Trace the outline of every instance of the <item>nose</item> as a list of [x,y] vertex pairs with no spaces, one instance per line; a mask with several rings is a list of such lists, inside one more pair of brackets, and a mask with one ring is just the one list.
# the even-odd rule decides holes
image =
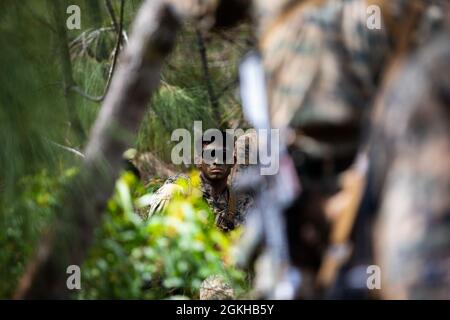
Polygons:
[[213,163],[215,165],[223,163],[221,161],[221,154],[220,152],[216,152],[214,156]]

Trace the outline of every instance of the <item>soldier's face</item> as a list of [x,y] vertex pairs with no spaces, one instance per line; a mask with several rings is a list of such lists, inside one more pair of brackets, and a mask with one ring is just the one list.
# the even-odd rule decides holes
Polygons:
[[[230,162],[230,157],[234,157],[233,156],[232,151],[225,148],[214,143],[212,143],[203,147],[203,152],[202,161],[200,165],[200,169],[203,174],[210,180],[220,180],[227,179],[228,175],[229,175],[234,164],[225,162]],[[232,162],[235,158],[231,158]]]

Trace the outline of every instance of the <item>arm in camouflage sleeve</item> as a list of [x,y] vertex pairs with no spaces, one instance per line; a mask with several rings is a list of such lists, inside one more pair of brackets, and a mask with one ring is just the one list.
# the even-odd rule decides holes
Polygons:
[[174,183],[167,183],[169,184],[164,184],[161,188],[157,190],[151,203],[148,213],[148,219],[155,213],[164,211],[167,207],[170,201],[175,195],[184,193],[182,187]]
[[374,121],[374,127],[371,139],[371,159],[373,174],[377,179],[373,187],[378,206],[376,227],[374,233],[375,261],[382,268],[383,298],[392,299],[448,299],[450,295],[450,280],[448,262],[450,258],[450,239],[448,231],[450,227],[450,205],[448,194],[450,183],[449,165],[450,161],[450,125],[448,93],[450,86],[448,31],[427,43],[425,47],[410,55],[392,76],[392,81],[388,82],[380,100],[380,111]]

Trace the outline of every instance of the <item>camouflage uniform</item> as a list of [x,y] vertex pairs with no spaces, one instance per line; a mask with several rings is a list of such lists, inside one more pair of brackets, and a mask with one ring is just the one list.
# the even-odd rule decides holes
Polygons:
[[257,135],[256,131],[252,131],[240,136],[236,142],[234,151],[237,162],[234,166],[231,173],[229,177],[229,184],[232,185],[238,182],[238,181],[245,173],[249,169],[256,164],[252,161],[257,161],[258,145]]
[[317,270],[328,243],[328,226],[320,205],[338,189],[338,176],[352,164],[357,154],[365,118],[367,118],[379,83],[379,77],[390,51],[390,43],[386,28],[372,30],[368,28],[366,10],[371,1],[357,0],[279,0],[275,1],[253,0],[252,13],[267,82],[271,127],[282,129],[290,128],[293,136],[289,150],[297,168],[302,186],[302,197],[286,212],[292,258],[301,269]]
[[[367,114],[377,87],[378,76],[389,52],[388,39],[385,28],[370,30],[367,26],[367,2],[360,0],[329,0],[325,1],[256,1],[256,13],[260,38],[260,47],[268,80],[269,100],[273,128],[281,128],[292,127],[296,134],[294,159],[299,166],[305,159],[333,160],[335,166],[332,170],[331,175],[342,170],[351,163],[357,152],[363,119]],[[322,178],[327,172],[318,172],[318,177]]]
[[214,275],[209,277],[202,282],[200,289],[200,300],[230,300],[235,299],[235,295],[234,290],[229,284],[223,277],[218,275]]
[[448,30],[420,50],[399,67],[383,94],[375,120],[371,143],[371,155],[373,182],[371,189],[375,202],[379,203],[378,222],[376,236],[376,260],[380,265],[383,278],[382,287],[386,298],[431,299],[450,299],[450,99],[450,34]]
[[[363,129],[368,123],[384,72],[389,63],[396,44],[397,25],[401,27],[408,21],[408,13],[405,9],[410,0],[385,1],[343,0],[280,0],[276,1],[254,0],[252,10],[267,79],[269,104],[273,128],[291,128],[295,135],[290,150],[296,164],[303,188],[302,199],[288,213],[288,229],[300,225],[307,227],[312,223],[310,218],[300,222],[291,219],[297,215],[303,220],[308,211],[319,216],[318,208],[308,208],[308,204],[319,202],[335,191],[338,175],[351,165],[360,147]],[[387,196],[381,201],[381,224],[390,234],[382,252],[386,277],[393,281],[397,278],[400,286],[405,288],[422,287],[416,294],[425,296],[428,287],[420,280],[426,275],[435,281],[435,288],[448,288],[448,275],[442,270],[449,270],[448,258],[442,253],[448,252],[448,216],[448,199],[448,153],[448,108],[433,108],[424,128],[418,119],[407,115],[423,115],[424,106],[411,113],[406,108],[415,109],[405,103],[403,108],[385,108],[387,114],[398,115],[381,117],[381,137],[389,122],[393,131],[392,136],[381,138],[381,150],[370,154],[371,161],[376,163],[385,155],[392,155],[393,159],[373,166],[372,172],[376,179],[385,171],[387,180],[378,181],[378,192]],[[371,4],[381,5],[384,22],[381,29],[370,30],[367,25],[366,7]],[[424,101],[426,96],[418,97],[419,87],[408,85],[401,96],[402,82],[406,82],[406,77],[397,83],[398,94],[385,94],[386,105],[397,107],[398,99],[405,99],[408,91]],[[292,235],[303,237],[315,238],[313,230],[292,230]],[[439,147],[426,143],[436,130],[440,131]],[[427,24],[422,24],[417,31],[420,39],[427,39]],[[406,237],[412,222],[417,229],[416,240]],[[402,217],[406,218],[403,231],[397,235],[395,231]],[[429,177],[418,183],[411,181],[413,174]],[[433,97],[436,93],[432,84],[423,83]],[[400,272],[406,261],[412,262],[410,269]],[[434,234],[425,242],[423,236],[432,229]],[[423,168],[426,162],[437,164],[435,168]],[[418,156],[414,150],[423,150],[423,158]],[[432,1],[423,1],[431,8]],[[433,155],[439,150],[442,158]],[[424,262],[430,259],[430,269]],[[414,296],[410,290],[405,296]],[[298,257],[303,261],[310,257]],[[439,281],[446,285],[437,286]],[[398,213],[392,214],[392,207]],[[442,92],[448,92],[448,86]]]
[[[256,0],[254,4],[254,16],[256,20],[259,46],[267,79],[268,97],[272,128],[289,129],[293,134],[289,151],[295,163],[303,192],[286,214],[290,250],[293,261],[302,271],[304,278],[308,277],[312,283],[329,243],[330,226],[322,208],[324,203],[339,190],[339,175],[349,168],[355,160],[363,133],[364,124],[370,113],[373,100],[376,94],[383,67],[391,52],[389,34],[384,26],[380,29],[368,29],[367,24],[367,8],[372,2],[361,0],[262,1]],[[299,293],[309,298],[317,297],[311,288],[303,287],[310,293]]]
[[[217,226],[224,231],[231,230],[239,226],[244,222],[248,209],[252,203],[252,199],[249,195],[239,194],[232,195],[232,190],[228,187],[216,198],[212,197],[213,192],[212,187],[204,177],[200,173],[201,185],[201,191],[204,199],[215,214]],[[178,174],[167,179],[162,187],[156,191],[149,209],[149,217],[155,213],[165,209],[173,195],[177,193],[183,193],[183,188],[176,183],[181,179],[185,179],[191,186],[189,176],[182,174]],[[235,211],[230,222],[230,225],[225,225],[219,222],[227,213],[231,204],[230,201],[231,196],[235,197]]]
[[[366,6],[376,1],[349,0],[335,1],[257,1],[256,11],[259,23],[260,46],[267,75],[272,124],[276,128],[291,127],[295,132],[295,140],[291,150],[304,190],[303,196],[287,216],[298,214],[303,228],[312,222],[314,217],[308,217],[308,202],[321,200],[307,195],[332,194],[339,173],[353,162],[362,142],[364,125],[367,124],[385,72],[396,49],[398,28],[384,24],[381,29],[370,30],[367,26]],[[373,174],[376,178],[386,175],[386,181],[378,185],[381,194],[380,223],[382,233],[376,237],[380,240],[379,258],[388,291],[401,292],[400,297],[415,298],[449,298],[450,265],[449,208],[449,178],[450,172],[449,149],[450,145],[449,120],[448,51],[443,47],[449,40],[448,34],[405,67],[412,70],[404,73],[383,98],[386,104],[377,132],[384,138],[374,141],[376,151],[370,154],[370,161],[376,162],[385,156],[389,156],[389,161],[375,166]],[[414,46],[423,47],[432,34],[441,28],[442,8],[449,4],[445,1],[422,1],[423,12],[414,32]],[[409,22],[408,1],[378,1],[384,17],[394,20],[401,26]],[[293,230],[293,234],[300,234],[300,244],[305,254],[312,241],[301,237],[305,232]],[[297,260],[302,263],[315,257],[299,255]],[[320,241],[314,240],[316,248],[320,248]],[[327,231],[318,227],[317,233]],[[321,214],[314,207],[315,215]]]
[[[377,88],[380,72],[390,51],[389,37],[385,28],[370,30],[367,26],[367,7],[373,3],[381,3],[388,7],[385,3],[393,2],[397,4],[389,4],[389,10],[397,12],[406,1],[369,0],[280,0],[275,1],[255,0],[247,2],[252,3],[251,14],[255,23],[259,49],[262,55],[267,82],[272,128],[284,128],[291,127],[296,132],[295,147],[312,158],[343,160],[338,172],[353,160],[358,148],[363,119],[367,114]],[[188,0],[180,2],[180,10],[190,10],[198,19],[211,21],[219,15],[215,11],[221,8],[218,0]],[[237,12],[224,12],[233,15]]]

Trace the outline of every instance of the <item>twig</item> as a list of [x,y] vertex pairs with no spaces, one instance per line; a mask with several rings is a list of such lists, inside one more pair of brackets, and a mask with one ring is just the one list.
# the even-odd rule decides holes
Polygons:
[[203,75],[208,95],[209,99],[216,121],[220,122],[221,115],[220,117],[218,100],[215,97],[212,85],[212,81],[210,76],[207,58],[206,48],[204,42],[203,37],[200,30],[196,28],[196,33],[199,51],[202,65]]
[[70,42],[69,47],[71,48],[75,46],[81,41],[88,41],[96,39],[99,35],[100,33],[114,30],[114,28],[112,27],[101,27],[103,28],[93,29],[87,29]]
[[69,91],[70,90],[78,94],[84,98],[91,101],[96,102],[100,102],[104,99],[104,95],[100,96],[93,96],[86,93],[79,87],[74,85],[74,86],[69,87]]
[[122,32],[123,39],[126,45],[128,42],[128,36],[126,31],[124,29]]
[[113,7],[110,0],[105,0],[105,5],[106,3],[107,10],[110,15],[112,22],[113,25],[115,30],[118,35],[120,34],[119,28]]
[[47,141],[56,146],[60,148],[70,152],[82,158],[86,157],[85,156],[84,154],[77,150],[73,148],[59,144],[53,141],[45,139],[47,140]]
[[77,86],[72,86],[70,89],[87,99],[95,102],[99,102],[103,101],[109,89],[111,82],[112,77],[116,66],[122,40],[123,32],[122,34],[123,26],[124,4],[124,0],[121,0],[120,15],[120,19],[119,30],[117,38],[116,44],[113,55],[113,60],[111,66],[109,70],[107,81],[104,91],[102,95],[97,97],[90,95],[84,92]]
[[91,30],[93,29],[88,29],[80,34],[73,40],[69,43],[71,57],[75,58],[83,55],[87,51],[89,55],[89,50],[88,50],[92,43],[97,42],[97,45],[101,34],[103,32],[113,31],[115,33],[114,27],[105,27],[107,28],[102,28]]

